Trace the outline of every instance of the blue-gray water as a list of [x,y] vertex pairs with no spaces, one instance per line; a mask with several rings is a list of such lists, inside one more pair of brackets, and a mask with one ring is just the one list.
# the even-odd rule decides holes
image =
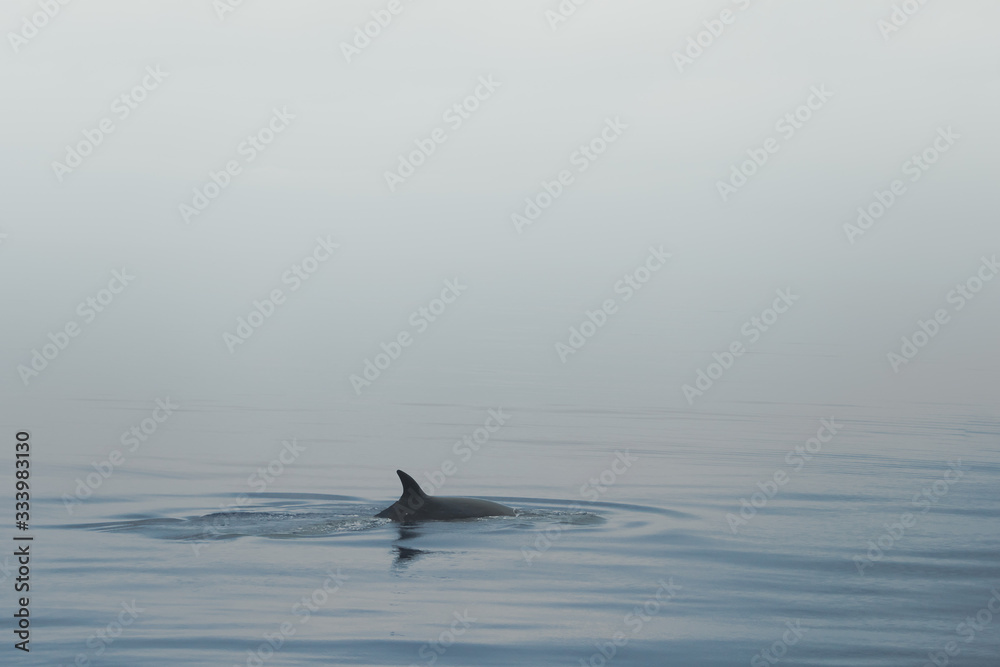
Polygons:
[[[250,1],[7,0],[0,11],[8,53],[0,62],[0,310],[4,323],[0,360],[0,567],[1,665],[151,666],[456,665],[998,667],[1000,659],[1000,542],[997,168],[1000,140],[996,0],[736,0]],[[412,473],[433,494],[485,497],[517,508],[515,517],[401,527],[373,516],[400,496],[397,468]],[[30,500],[16,500],[15,435],[31,432]],[[30,537],[30,591],[15,559],[13,537]],[[31,622],[30,652],[17,651],[12,627]]]
[[[37,501],[32,575],[33,649],[17,663],[44,665],[560,665],[925,665],[931,653],[956,665],[992,667],[1000,654],[1000,609],[997,516],[1000,507],[996,421],[956,415],[954,406],[924,406],[896,417],[855,406],[753,406],[695,413],[648,409],[423,404],[369,405],[290,404],[262,396],[255,400],[190,403],[180,408],[132,454],[119,445],[126,460],[83,501],[66,501],[100,458],[69,454],[63,438],[120,430],[151,412],[145,401],[56,400],[51,424],[32,431]],[[403,527],[372,516],[399,496],[398,466],[432,489],[426,477],[450,460],[456,467],[436,494],[487,497],[519,509],[519,516]],[[492,408],[505,421],[475,453],[454,444],[484,424]],[[270,484],[254,471],[282,455],[289,464],[273,464]],[[243,460],[220,459],[215,452],[238,451],[245,442]],[[740,517],[741,498],[759,506]]]

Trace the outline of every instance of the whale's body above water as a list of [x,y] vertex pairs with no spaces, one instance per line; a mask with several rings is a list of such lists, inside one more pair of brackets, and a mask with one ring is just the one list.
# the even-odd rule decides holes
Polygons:
[[514,510],[501,504],[481,499],[457,497],[432,497],[425,494],[416,481],[401,469],[396,471],[404,488],[401,497],[389,507],[375,516],[381,518],[388,518],[395,521],[450,520],[465,519],[495,516],[515,516]]

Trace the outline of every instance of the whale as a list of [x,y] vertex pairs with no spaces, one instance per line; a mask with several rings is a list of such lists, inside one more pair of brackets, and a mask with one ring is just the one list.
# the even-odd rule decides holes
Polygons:
[[434,497],[427,495],[413,478],[402,470],[396,470],[403,487],[401,498],[375,516],[400,522],[421,521],[445,521],[497,516],[515,516],[515,511],[511,508],[495,502],[473,498],[438,496]]

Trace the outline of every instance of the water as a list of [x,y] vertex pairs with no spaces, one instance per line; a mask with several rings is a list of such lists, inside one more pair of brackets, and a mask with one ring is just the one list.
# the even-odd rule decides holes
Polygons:
[[[537,1],[175,2],[5,1],[9,56],[0,60],[5,103],[0,107],[0,309],[5,325],[0,362],[0,616],[6,618],[0,664],[82,667],[343,665],[406,666],[1000,666],[1000,447],[996,194],[1000,143],[996,0],[628,2]],[[397,468],[412,474],[429,493],[492,499],[517,509],[515,517],[402,526],[374,517],[400,495]],[[14,436],[31,431],[30,571],[31,653],[12,647],[16,609]]]
[[[188,402],[83,501],[66,503],[100,457],[72,454],[71,434],[114,432],[150,413],[147,401],[62,401],[47,427],[33,429],[36,500],[32,569],[32,648],[17,664],[150,665],[601,665],[920,665],[955,641],[949,664],[993,666],[1000,654],[1000,618],[985,610],[999,583],[997,423],[932,405],[902,416],[851,406],[739,406],[700,412],[503,405],[504,424],[463,461],[453,444],[484,424],[493,405],[283,403],[272,399]],[[372,517],[400,494],[395,468],[405,469],[435,494],[483,497],[515,507],[518,516],[403,526]],[[455,466],[439,490],[431,483],[447,459]],[[957,627],[979,613],[984,625]]]

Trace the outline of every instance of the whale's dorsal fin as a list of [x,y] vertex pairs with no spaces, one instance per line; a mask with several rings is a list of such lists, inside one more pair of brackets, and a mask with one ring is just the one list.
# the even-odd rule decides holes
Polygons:
[[417,497],[422,498],[426,498],[428,497],[422,490],[417,482],[410,476],[402,470],[397,470],[397,474],[401,481],[403,489],[402,497],[410,496],[410,494],[416,494]]
[[453,497],[429,497],[421,488],[417,481],[402,470],[397,470],[403,489],[400,498],[389,507],[375,515],[378,518],[387,518],[401,523],[413,521],[430,520],[456,520],[478,518],[492,516],[516,516],[516,511],[498,503],[481,499]]

